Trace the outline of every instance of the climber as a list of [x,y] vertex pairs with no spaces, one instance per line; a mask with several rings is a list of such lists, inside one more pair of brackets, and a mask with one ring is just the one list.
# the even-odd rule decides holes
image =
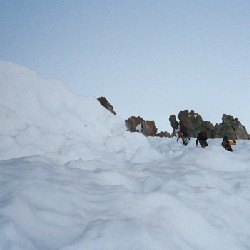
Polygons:
[[207,146],[208,146],[207,139],[208,139],[207,134],[205,131],[200,131],[198,134],[196,141],[196,147],[198,147],[198,141],[203,149],[204,148]]
[[223,140],[221,144],[225,150],[232,151],[233,151],[232,147],[230,146],[235,145],[236,145],[236,141],[234,140],[228,140],[228,138],[229,137],[225,136],[224,135]]
[[184,132],[183,133],[180,129],[178,132],[177,143],[178,141],[181,137],[184,146],[186,146],[188,143],[188,138],[189,140],[188,135],[188,134]]

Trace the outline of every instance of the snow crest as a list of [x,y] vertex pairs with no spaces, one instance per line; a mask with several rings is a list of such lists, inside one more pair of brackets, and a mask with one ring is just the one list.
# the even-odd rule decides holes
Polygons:
[[8,62],[0,61],[0,126],[1,130],[0,145],[0,159],[8,159],[27,156],[40,155],[45,155],[57,160],[62,163],[74,160],[92,160],[100,158],[105,153],[107,148],[110,154],[110,158],[114,157],[124,161],[132,159],[137,154],[148,154],[147,161],[161,156],[158,153],[150,151],[148,142],[141,134],[133,137],[126,130],[124,121],[120,118],[112,114],[100,105],[96,98],[79,96],[67,89],[61,81],[53,79],[45,79],[41,77],[35,72],[21,66]]

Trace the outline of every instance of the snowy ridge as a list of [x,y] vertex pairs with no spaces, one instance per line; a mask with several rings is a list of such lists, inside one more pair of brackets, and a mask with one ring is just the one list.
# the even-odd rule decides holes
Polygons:
[[116,154],[120,152],[125,148],[127,153],[119,156],[122,161],[129,160],[136,154],[140,153],[142,147],[143,153],[160,157],[156,152],[151,153],[147,140],[140,135],[133,137],[126,131],[124,121],[118,117],[113,115],[102,107],[95,97],[81,97],[68,90],[61,81],[50,79],[43,79],[34,72],[24,67],[8,62],[0,61],[0,113],[1,117],[0,124],[1,131],[0,150],[0,159],[8,159],[19,157],[37,155],[44,155],[57,160],[63,163],[73,160],[92,160],[101,157],[108,147],[110,154]]
[[[47,250],[80,250],[84,249],[97,250],[137,249],[172,250],[209,250],[213,249],[246,250],[250,248],[250,145],[249,141],[238,140],[233,152],[228,152],[222,148],[220,139],[208,140],[209,147],[203,149],[196,146],[193,137],[186,147],[176,142],[176,138],[147,138],[139,134],[126,132],[123,121],[108,112],[93,98],[80,97],[69,91],[59,82],[41,79],[33,72],[25,68],[10,63],[0,62],[0,158],[0,249]],[[55,90],[51,83],[60,92],[53,97]]]

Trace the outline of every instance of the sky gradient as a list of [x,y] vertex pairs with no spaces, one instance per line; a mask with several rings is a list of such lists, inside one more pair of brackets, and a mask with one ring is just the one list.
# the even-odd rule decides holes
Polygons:
[[113,106],[118,115],[124,119],[132,115],[140,116],[147,120],[155,120],[159,130],[171,131],[168,119],[171,114],[178,114],[179,110],[192,109],[200,114],[204,120],[210,120],[213,124],[221,122],[221,118],[224,112],[238,118],[250,133],[250,114],[249,110],[250,78],[250,0],[233,0],[148,1],[115,1],[45,0],[41,1],[29,0],[19,1],[18,0],[0,1],[0,59],[14,62],[28,67],[47,77],[55,77],[60,79],[71,89],[80,95],[100,97],[105,96]]

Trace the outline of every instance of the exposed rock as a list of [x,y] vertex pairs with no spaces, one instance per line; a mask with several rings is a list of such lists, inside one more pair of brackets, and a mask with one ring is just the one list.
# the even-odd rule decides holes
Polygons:
[[176,119],[176,115],[170,115],[169,120],[173,131],[172,135],[176,135],[176,129],[180,129],[184,132],[187,132],[190,137],[196,137],[200,130],[206,131],[209,138],[221,138],[225,135],[232,139],[250,139],[250,137],[246,130],[246,128],[239,122],[237,118],[234,119],[233,116],[223,114],[222,123],[214,125],[209,121],[203,121],[202,117],[197,113],[192,110],[189,112],[188,110],[184,110],[179,112],[178,116],[179,122]]
[[202,130],[206,132],[209,138],[215,138],[215,134],[214,125],[209,121],[203,121],[202,127],[199,129],[197,130],[200,131]]
[[176,115],[171,115],[169,118],[170,124],[173,129],[172,135],[173,137],[176,133],[176,129],[178,129],[179,124],[177,120],[176,119]]
[[115,115],[116,115],[116,113],[113,109],[113,106],[109,103],[105,97],[100,97],[96,99],[101,103],[102,107],[103,106],[108,110]]
[[[176,115],[171,115],[169,118],[170,124],[173,129],[172,136],[176,136],[176,130],[179,129],[187,133],[191,137],[197,137],[198,132],[202,130],[206,131],[209,138],[221,138],[225,135],[232,139],[245,139],[249,140],[250,136],[247,132],[246,128],[242,125],[238,119],[230,115],[223,114],[222,123],[218,123],[214,126],[210,121],[203,121],[202,117],[197,113],[195,113],[192,109],[189,113],[189,110],[179,111],[178,117],[179,121],[177,121]],[[146,121],[140,117],[131,116],[131,117],[124,121],[129,131],[134,132],[140,132],[146,136],[170,137],[169,133],[165,131],[163,132],[157,133],[157,128],[154,121]],[[96,99],[101,102],[99,103],[112,113],[116,115],[112,105],[109,103],[105,97],[100,97]]]
[[142,133],[146,136],[156,136],[157,132],[158,129],[157,129],[154,121],[143,121],[142,128]]
[[250,139],[250,135],[247,132],[246,128],[242,125],[238,119],[233,117],[234,116],[223,114],[222,121],[222,123],[218,124],[215,125],[215,137],[220,137],[227,136],[232,139],[245,139],[249,140]]
[[146,136],[156,136],[157,134],[157,129],[154,121],[146,121],[142,118],[140,116],[136,117],[134,116],[132,116],[126,120],[125,119],[125,123],[129,131],[134,132],[140,132]]
[[203,121],[202,117],[197,113],[195,113],[192,109],[189,113],[188,109],[183,111],[180,111],[178,115],[179,123],[176,119],[176,115],[171,115],[169,118],[170,123],[173,129],[173,131],[172,135],[176,135],[176,129],[179,129],[186,133],[191,137],[196,137],[199,131],[204,130],[206,131],[209,137],[213,137],[214,135],[214,130],[213,132],[214,127],[212,123],[208,121]]
[[[144,121],[143,118],[139,117],[141,116],[135,117],[136,116],[132,116],[126,120],[125,121],[126,126],[129,131],[132,132],[142,132],[139,130],[142,130],[143,122]],[[141,126],[141,128],[137,127],[140,126]]]
[[157,137],[162,137],[160,138],[166,137],[170,138],[171,137],[170,133],[169,133],[166,131],[161,131],[161,132],[156,134]]

